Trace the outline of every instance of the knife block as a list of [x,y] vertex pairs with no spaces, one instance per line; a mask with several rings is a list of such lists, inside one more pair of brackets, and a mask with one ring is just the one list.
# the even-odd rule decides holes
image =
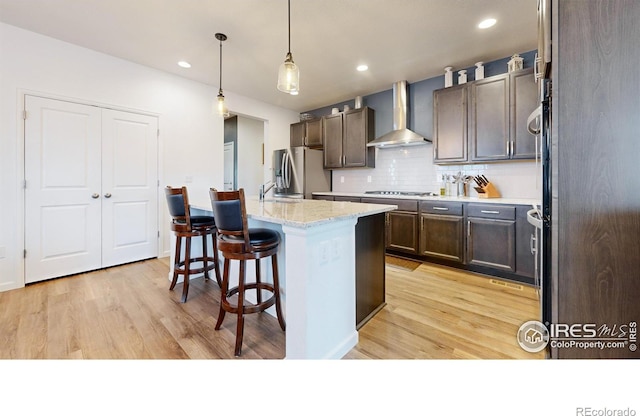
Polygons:
[[481,187],[481,188],[484,192],[480,193],[479,191],[478,193],[478,197],[481,198],[500,198],[501,196],[500,192],[494,187],[492,183],[489,182],[486,186]]

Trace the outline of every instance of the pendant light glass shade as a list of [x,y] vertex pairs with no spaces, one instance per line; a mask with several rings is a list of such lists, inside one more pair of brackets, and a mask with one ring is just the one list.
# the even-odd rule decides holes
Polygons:
[[295,95],[299,89],[299,68],[293,61],[291,53],[287,53],[285,61],[281,64],[279,68],[277,89],[281,91]]
[[217,114],[225,118],[229,116],[229,112],[225,102],[225,98],[223,94],[222,95],[222,90],[219,90],[219,93],[217,97]]
[[288,51],[284,62],[279,66],[277,89],[283,92],[293,95],[298,95],[299,91],[299,68],[294,62],[292,57],[290,43],[291,45],[290,24],[290,0],[288,0]]
[[216,33],[215,36],[220,42],[220,69],[219,76],[220,74],[219,92],[217,98],[217,104],[216,111],[220,116],[225,117],[229,117],[229,112],[225,102],[225,98],[223,94],[222,83],[222,42],[226,40],[227,36],[221,33]]

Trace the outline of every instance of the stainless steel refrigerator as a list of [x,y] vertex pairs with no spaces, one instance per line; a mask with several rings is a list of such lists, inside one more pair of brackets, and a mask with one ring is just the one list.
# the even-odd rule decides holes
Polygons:
[[313,192],[331,191],[331,171],[323,169],[323,151],[304,147],[294,147],[290,149],[281,149],[273,151],[273,167],[274,171],[273,182],[275,185],[274,192],[274,196],[278,197],[301,198],[311,199]]

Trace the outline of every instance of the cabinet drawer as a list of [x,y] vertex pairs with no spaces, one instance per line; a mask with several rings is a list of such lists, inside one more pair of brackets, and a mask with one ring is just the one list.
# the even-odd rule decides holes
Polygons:
[[423,213],[429,213],[443,215],[452,215],[463,216],[463,204],[455,202],[424,201],[420,201],[420,211]]
[[334,201],[354,202],[361,202],[361,200],[359,197],[343,196],[334,196]]
[[489,218],[494,219],[515,220],[516,210],[515,206],[492,204],[469,204],[467,208],[467,216],[470,217]]
[[323,195],[314,195],[313,194],[312,199],[321,200],[335,201],[333,196]]
[[361,198],[362,203],[382,204],[393,205],[398,205],[398,211],[418,212],[418,201],[416,200],[395,199],[387,198]]

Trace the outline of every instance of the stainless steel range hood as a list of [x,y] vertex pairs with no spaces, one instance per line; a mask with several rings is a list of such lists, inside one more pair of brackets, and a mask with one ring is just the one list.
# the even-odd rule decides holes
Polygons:
[[393,84],[393,112],[394,110],[393,126],[394,130],[368,143],[367,147],[374,147],[383,148],[405,146],[422,145],[430,142],[430,140],[412,131],[407,128],[408,92],[408,88],[407,81],[400,81]]

